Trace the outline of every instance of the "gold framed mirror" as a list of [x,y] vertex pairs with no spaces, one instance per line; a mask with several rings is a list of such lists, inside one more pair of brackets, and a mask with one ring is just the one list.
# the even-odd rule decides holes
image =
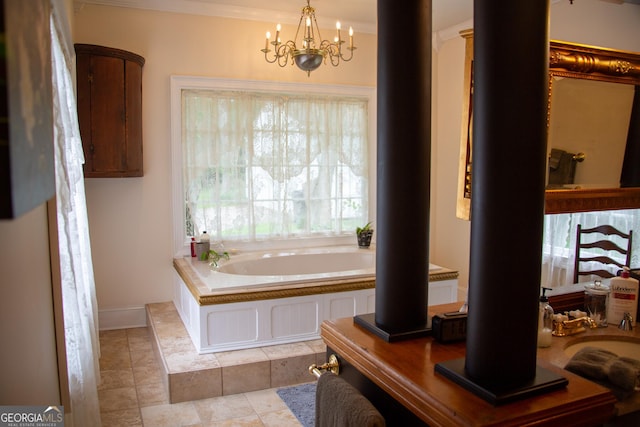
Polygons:
[[[551,40],[549,60],[548,143],[548,162],[547,189],[545,193],[545,213],[550,214],[558,213],[640,208],[640,186],[621,188],[619,182],[634,96],[640,95],[640,54],[616,50]],[[456,214],[458,218],[470,220],[471,192],[472,148],[473,48],[473,30],[465,30],[460,33],[465,40],[465,60],[462,120]],[[574,97],[577,92],[582,94],[579,100]],[[596,123],[606,127],[595,129]],[[584,95],[584,90],[590,90],[589,96]],[[588,97],[598,102],[588,103]]]

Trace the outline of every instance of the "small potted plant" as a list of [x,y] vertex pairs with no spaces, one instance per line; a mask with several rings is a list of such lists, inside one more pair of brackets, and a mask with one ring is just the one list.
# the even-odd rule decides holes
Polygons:
[[222,259],[227,260],[229,259],[229,255],[227,251],[220,253],[212,249],[202,253],[199,259],[203,261],[208,261],[210,266],[216,270],[218,266],[218,262]]
[[365,226],[356,228],[356,232],[358,244],[359,248],[369,248],[374,230],[371,227],[371,222],[368,222]]

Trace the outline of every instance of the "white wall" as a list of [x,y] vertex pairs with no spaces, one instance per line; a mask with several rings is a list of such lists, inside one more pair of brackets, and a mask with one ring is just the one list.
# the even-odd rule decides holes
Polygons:
[[[106,328],[145,321],[139,309],[147,303],[172,300],[172,231],[170,121],[170,76],[174,74],[260,80],[334,83],[374,87],[376,79],[376,40],[373,35],[356,34],[357,51],[353,60],[336,68],[324,66],[313,72],[311,78],[291,65],[284,68],[265,63],[261,51],[267,29],[274,33],[275,19],[267,23],[112,7],[86,5],[75,16],[75,42],[103,45],[135,52],[147,59],[143,71],[143,107],[144,177],[120,179],[87,179],[86,186],[92,245],[101,327]],[[295,34],[295,28],[283,27],[283,34]]]
[[53,310],[52,283],[49,255],[49,240],[46,204],[42,204],[14,220],[0,220],[0,270],[2,277],[0,288],[0,361],[0,402],[4,405],[60,405],[60,399]]
[[[266,63],[260,53],[266,30],[273,32],[275,18],[265,17],[266,23],[85,4],[75,15],[74,40],[78,43],[90,43],[128,50],[147,58],[143,73],[144,178],[88,179],[86,185],[98,302],[101,313],[101,328],[117,327],[144,321],[139,309],[146,303],[171,300],[172,248],[169,76],[175,74],[247,79],[327,83],[374,86],[376,81],[376,41],[374,35],[356,34],[357,51],[354,60],[337,68],[323,66],[309,77],[293,67],[280,68]],[[455,218],[455,204],[460,133],[464,42],[457,37],[444,42],[434,56],[431,241],[431,261],[460,271],[460,286],[466,287],[468,276],[470,223]],[[640,52],[640,5],[618,5],[597,0],[581,0],[570,6],[568,0],[553,4],[551,11],[551,38],[610,47]],[[285,27],[283,31],[292,33],[296,28]]]

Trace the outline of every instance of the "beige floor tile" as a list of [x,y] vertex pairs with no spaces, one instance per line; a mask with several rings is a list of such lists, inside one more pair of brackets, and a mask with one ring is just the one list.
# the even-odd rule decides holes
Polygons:
[[270,412],[260,416],[263,423],[266,427],[298,427],[302,425],[293,414],[288,410],[282,410],[280,411]]
[[148,327],[144,326],[145,327],[140,327],[130,328],[126,329],[127,336],[128,338],[135,337],[141,337],[150,338]]
[[176,325],[182,326],[183,325],[178,313],[176,309],[172,310],[166,310],[153,315],[153,321],[155,326],[171,324]]
[[142,427],[142,417],[138,408],[131,408],[131,409],[111,411],[101,413],[102,427]]
[[133,373],[131,369],[122,369],[118,370],[101,370],[101,382],[98,387],[98,390],[104,390],[118,388],[128,387],[132,387],[135,385]]
[[234,418],[222,421],[214,421],[202,424],[203,427],[265,427],[258,415],[252,415],[244,417]]
[[150,384],[137,385],[136,388],[139,406],[143,407],[170,403],[166,388],[163,383],[148,383]]
[[176,311],[175,305],[171,302],[163,302],[161,303],[155,303],[147,304],[147,306],[150,312],[155,315],[160,313],[167,312]]
[[[102,383],[99,389],[101,415],[104,427],[154,427],[173,426],[196,427],[227,426],[272,426],[283,427],[300,425],[273,388],[288,384],[269,385],[262,376],[262,372],[272,375],[275,370],[277,382],[299,383],[309,381],[306,358],[325,352],[322,340],[262,348],[198,355],[172,302],[156,304],[147,306],[149,324],[161,332],[153,337],[151,328],[145,327],[100,332]],[[170,364],[182,371],[167,377],[154,353],[154,342],[169,353]],[[224,382],[226,393],[233,393],[238,389],[257,387],[262,382],[260,390],[222,396]],[[169,404],[168,382],[172,380],[173,401],[183,403]],[[305,380],[295,381],[296,374]]]
[[187,333],[183,326],[174,322],[164,323],[160,324],[156,323],[154,326],[155,332],[161,343],[163,343],[169,340],[175,340],[176,337],[184,337]]
[[305,342],[312,350],[315,353],[325,353],[326,351],[327,346],[326,345],[322,339],[317,339],[319,340],[314,340]]
[[135,387],[125,387],[106,390],[100,390],[98,393],[100,409],[101,412],[107,412],[120,410],[137,408],[138,406],[137,396]]
[[146,427],[165,427],[188,426],[198,425],[200,420],[192,402],[184,402],[184,403],[160,405],[145,407],[139,409],[142,415],[143,425]]
[[131,368],[131,361],[130,356],[128,351],[128,347],[126,347],[118,351],[101,349],[99,364],[101,370],[125,370]]
[[146,367],[155,367],[159,366],[156,358],[151,348],[147,351],[130,351],[131,364],[133,368]]
[[285,358],[278,360],[272,360],[271,365],[271,387],[279,387],[303,383],[309,382],[313,381],[315,377],[308,372],[308,367],[312,364],[316,362],[316,357],[314,353],[309,355]]
[[302,342],[286,344],[264,347],[262,349],[268,357],[272,360],[280,359],[288,357],[306,355],[314,353],[309,346]]
[[131,351],[149,351],[152,349],[151,344],[151,340],[147,333],[143,334],[136,334],[128,336],[128,344]]
[[222,379],[220,367],[215,369],[190,371],[177,374],[171,374],[169,379],[170,387],[170,394],[169,398],[171,402],[183,402],[193,400],[222,396]]
[[215,398],[205,399],[193,402],[202,422],[220,421],[247,416],[256,415],[251,404],[243,394],[237,394],[239,395],[223,396]]
[[162,372],[160,367],[158,363],[156,363],[143,366],[135,367],[133,369],[133,374],[134,380],[136,385],[144,385],[152,383],[157,383],[162,382]]
[[269,388],[271,380],[270,375],[270,371],[271,361],[261,361],[263,362],[249,363],[241,365],[222,367],[222,379],[223,395],[230,395]]
[[182,352],[192,352],[195,354],[197,353],[196,349],[192,342],[190,336],[175,336],[167,338],[160,339],[160,346],[165,353]]
[[165,362],[170,373],[177,373],[205,369],[220,368],[220,364],[217,359],[213,354],[206,354],[200,355],[194,352],[188,351],[180,352],[165,354]]
[[128,350],[128,339],[126,334],[126,330],[111,330],[109,331],[101,331],[99,341],[100,339],[100,347],[101,353],[104,351],[108,352],[110,351],[121,352],[124,350]]
[[245,393],[244,394],[252,406],[256,413],[260,415],[277,411],[287,410],[287,407],[283,400],[277,395],[277,389],[275,388],[268,389]]
[[232,366],[250,363],[260,362],[269,360],[269,358],[261,348],[254,348],[252,349],[248,349],[214,353],[217,359],[222,367]]
[[113,330],[103,330],[99,332],[99,338],[102,343],[106,344],[110,342],[110,340],[126,338],[127,334],[127,329],[115,329]]

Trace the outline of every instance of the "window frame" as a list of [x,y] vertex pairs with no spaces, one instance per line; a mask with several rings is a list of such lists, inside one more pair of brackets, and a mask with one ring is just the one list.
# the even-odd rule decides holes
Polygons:
[[[185,256],[189,254],[189,242],[183,234],[185,217],[183,185],[182,130],[182,90],[187,89],[214,90],[231,90],[255,92],[280,93],[285,92],[302,94],[306,93],[343,96],[355,96],[368,98],[368,187],[369,192],[368,211],[370,220],[375,221],[376,193],[376,153],[377,149],[376,126],[377,109],[376,104],[376,92],[375,87],[281,82],[249,80],[225,79],[206,77],[172,75],[170,81],[172,183],[173,243],[173,251],[176,256]],[[246,242],[234,242],[234,249],[245,250],[262,250],[274,248],[298,248],[322,245],[350,244],[355,237],[351,236],[337,236],[335,237],[310,237],[285,239],[276,241]]]

